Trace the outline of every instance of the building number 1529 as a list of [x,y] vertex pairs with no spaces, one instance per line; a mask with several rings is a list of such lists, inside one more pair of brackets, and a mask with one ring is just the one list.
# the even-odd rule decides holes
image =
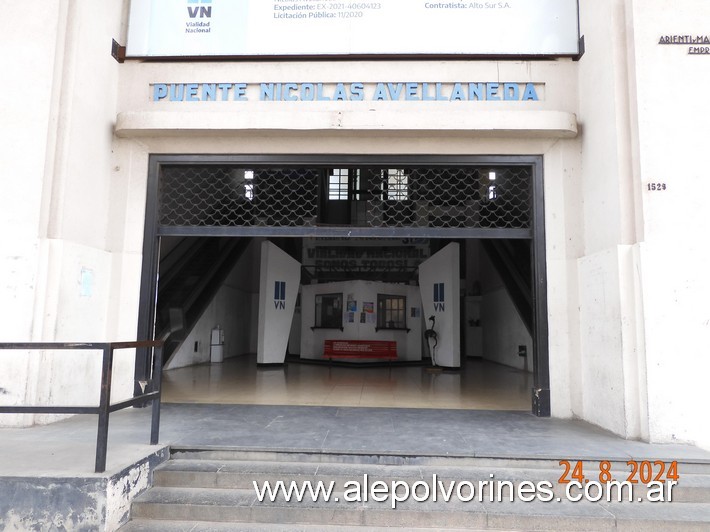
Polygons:
[[650,191],[664,191],[668,188],[667,187],[666,183],[651,183],[647,184],[647,190]]

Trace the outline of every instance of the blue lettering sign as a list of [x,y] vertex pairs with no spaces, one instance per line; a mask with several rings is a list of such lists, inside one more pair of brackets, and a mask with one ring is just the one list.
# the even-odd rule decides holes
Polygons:
[[227,101],[229,96],[229,91],[231,90],[232,86],[231,84],[227,83],[221,83],[217,85],[220,92],[222,102],[223,101]]
[[418,84],[416,83],[410,82],[406,84],[406,94],[405,99],[408,101],[419,101],[420,99],[417,94],[418,90]]
[[333,100],[338,101],[346,101],[347,99],[347,95],[344,84],[339,82],[336,86],[335,94],[333,98]]
[[465,100],[465,93],[462,87],[461,83],[455,83],[453,88],[451,97],[450,98],[451,101],[461,101]]
[[403,83],[392,84],[394,83],[387,83],[390,97],[391,101],[398,101],[402,92],[403,88]]
[[485,83],[469,83],[469,100],[473,101],[476,100],[485,100]]
[[523,95],[522,100],[527,101],[531,100],[534,101],[538,101],[539,99],[534,86],[532,83],[527,83]]
[[500,97],[498,95],[499,84],[497,83],[489,83],[488,85],[487,83],[486,99],[490,101],[493,100],[500,100]]
[[316,96],[315,95],[315,86],[310,83],[301,84],[301,101],[314,101]]
[[274,101],[274,93],[275,83],[261,83],[260,88],[260,101]]
[[167,97],[168,93],[168,88],[167,84],[159,84],[153,84],[153,101],[159,101]]
[[[439,82],[380,82],[375,84],[371,101],[472,101],[540,101],[534,83],[521,84],[508,82],[504,83],[492,82],[449,83]],[[365,84],[361,82],[351,83],[289,83],[260,83],[259,88],[259,101],[302,101],[306,102],[321,101],[345,102],[350,101],[364,101],[366,97]],[[248,101],[248,83],[152,83],[151,100],[155,102],[165,101],[180,102]]]
[[182,101],[184,93],[184,84],[170,84],[170,101]]
[[283,86],[283,101],[297,101],[298,97],[293,94],[298,91],[298,85],[295,83],[284,83]]
[[378,83],[376,87],[375,92],[373,98],[374,101],[383,101],[388,99],[387,94],[386,88],[384,83]]
[[350,87],[351,93],[351,101],[364,101],[364,83],[352,83]]
[[329,101],[331,97],[329,97],[324,94],[324,90],[323,83],[318,83],[317,86],[317,100],[320,101]]
[[234,85],[235,91],[234,100],[239,101],[246,101],[247,99],[246,95],[247,85],[246,83],[236,83]]
[[519,88],[517,83],[504,83],[504,100],[509,101],[519,101]]
[[217,94],[217,85],[214,83],[210,84],[203,84],[202,91],[202,101],[215,101]]
[[429,93],[429,83],[424,82],[422,85],[422,101],[431,101],[435,100],[435,97],[431,96]]
[[185,89],[186,93],[186,101],[199,101],[199,98],[197,97],[198,89],[198,84],[187,84]]

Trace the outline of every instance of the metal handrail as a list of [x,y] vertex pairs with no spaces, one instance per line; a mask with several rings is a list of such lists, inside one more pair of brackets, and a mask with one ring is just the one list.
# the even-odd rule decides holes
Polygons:
[[[162,353],[164,341],[135,341],[131,342],[95,343],[0,343],[0,351],[5,350],[101,350],[103,355],[101,379],[100,404],[96,407],[66,406],[0,406],[0,413],[27,414],[98,414],[98,427],[95,469],[95,473],[103,473],[106,469],[109,417],[111,413],[128,407],[152,403],[151,434],[150,445],[157,445],[159,437],[161,384],[162,368]],[[131,399],[111,405],[111,390],[114,349],[153,348],[154,359],[151,390],[135,396]]]

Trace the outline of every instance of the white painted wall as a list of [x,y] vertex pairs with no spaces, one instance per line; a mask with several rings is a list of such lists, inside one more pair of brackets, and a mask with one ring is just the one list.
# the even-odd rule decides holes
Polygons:
[[[224,358],[228,358],[256,352],[251,343],[256,342],[258,321],[253,317],[258,315],[258,292],[252,292],[258,285],[258,276],[260,257],[260,239],[253,239],[249,244],[221,287],[193,328],[187,335],[182,344],[165,365],[166,370],[209,362],[210,352],[211,330],[219,325],[224,332],[224,345],[223,352]],[[194,350],[196,341],[199,349]]]
[[[507,291],[501,278],[484,252],[481,256],[480,266],[482,282],[481,320],[483,337],[483,358],[501,364],[528,371],[533,371],[532,358],[533,348],[532,339],[525,326]],[[518,352],[519,345],[526,345],[528,357],[519,357]]]
[[[482,331],[483,335],[483,358],[504,365],[527,371],[532,372],[532,358],[533,348],[532,339],[519,316],[505,288],[501,288],[485,293],[483,297],[482,314],[484,318]],[[521,357],[518,353],[520,346],[525,346],[527,350],[527,357]]]
[[580,260],[579,272],[580,284],[580,321],[583,325],[581,336],[582,342],[582,384],[584,391],[584,411],[587,419],[622,435],[626,431],[624,411],[624,383],[623,360],[621,356],[623,346],[621,305],[620,296],[618,255],[614,249]]
[[[637,329],[643,327],[636,278],[641,265],[633,263],[636,255],[627,249],[643,238],[643,224],[635,197],[640,184],[634,170],[636,128],[634,118],[635,86],[631,58],[633,34],[630,30],[626,0],[614,0],[609,2],[580,5],[582,33],[587,34],[587,52],[579,64],[580,101],[579,118],[585,130],[581,138],[581,185],[584,234],[582,247],[572,244],[572,249],[578,249],[577,275],[579,314],[579,359],[575,355],[569,360],[570,378],[570,404],[573,414],[629,438],[647,438],[648,419],[645,415],[645,368],[643,362],[643,348]],[[556,271],[570,277],[574,272],[558,263],[554,265]],[[639,321],[628,320],[638,312]]]
[[[434,328],[437,335],[437,343],[434,356],[436,365],[455,368],[460,366],[461,353],[460,324],[461,320],[460,297],[460,252],[458,243],[451,243],[419,265],[419,284],[422,301],[423,315],[427,329],[432,325],[428,318],[432,316],[436,318]],[[434,285],[444,283],[444,305],[436,304],[434,300]]]
[[[223,351],[224,359],[249,353],[250,331],[250,306],[253,294],[243,292],[225,282],[220,289],[193,329],[189,333],[180,347],[165,367],[168,370],[203,363],[210,362],[210,335],[213,328],[220,326],[224,332],[224,344]],[[197,352],[194,348],[196,341],[198,346]]]
[[[124,208],[128,174],[121,174],[112,152],[119,65],[110,57],[110,39],[121,34],[123,2],[47,2],[31,0],[3,6],[3,19],[9,22],[3,28],[0,61],[13,78],[0,86],[0,113],[3,117],[0,138],[0,165],[3,175],[0,199],[0,221],[5,229],[0,244],[0,273],[4,281],[0,287],[0,338],[5,341],[98,341],[135,339],[139,278],[130,269],[140,265],[140,246],[131,248],[121,237],[129,214]],[[66,403],[96,404],[100,365],[98,355],[1,354],[0,368],[0,400],[11,404]],[[124,399],[133,393],[133,353],[119,352],[114,367],[113,400]],[[23,425],[55,419],[47,416],[3,416],[0,421],[3,425]],[[82,291],[79,285],[82,270],[92,272]],[[128,303],[121,312],[115,306]]]
[[[707,345],[710,335],[707,301],[710,290],[706,276],[701,271],[710,257],[701,242],[709,227],[702,202],[710,187],[703,175],[705,138],[696,120],[710,111],[707,99],[693,87],[707,86],[710,76],[701,56],[688,55],[688,46],[659,46],[659,39],[666,35],[705,35],[701,22],[708,17],[710,6],[699,0],[679,4],[665,0],[620,0],[580,5],[587,52],[579,64],[579,118],[583,128],[581,180],[584,239],[576,269],[579,289],[579,350],[575,349],[575,335],[570,336],[571,356],[567,362],[570,376],[570,406],[573,413],[627,437],[664,441],[689,441],[710,448],[710,433],[705,406],[697,400],[710,366],[699,346]],[[553,262],[554,271],[573,279],[574,268]],[[666,183],[666,191],[648,191],[649,183]],[[570,298],[567,324],[573,324],[573,302]]]
[[581,146],[579,138],[571,143],[557,144],[544,155],[544,180],[547,280],[548,326],[549,335],[551,408],[553,417],[569,417],[575,415],[581,417],[583,392],[581,381],[580,330],[578,292],[578,258],[584,254],[584,220],[581,166]]
[[[657,44],[661,35],[708,35],[707,22],[710,17],[710,4],[702,0],[687,1],[680,4],[665,0],[629,1],[627,17],[634,29],[629,54],[633,65],[634,87],[637,103],[633,108],[638,125],[639,134],[635,144],[639,152],[635,167],[637,204],[641,203],[644,242],[634,249],[635,258],[641,265],[638,289],[643,303],[643,327],[636,332],[643,342],[645,358],[638,363],[646,370],[643,375],[647,388],[639,391],[648,402],[649,435],[652,440],[662,442],[689,441],[710,449],[710,428],[707,405],[704,399],[710,367],[707,347],[710,343],[710,281],[707,272],[710,256],[707,240],[710,229],[706,203],[710,193],[710,182],[707,175],[707,148],[706,117],[710,116],[710,107],[705,88],[710,85],[708,56],[688,55],[688,45],[664,46]],[[667,184],[667,190],[659,192],[649,191],[646,185],[659,182]]]
[[288,341],[288,353],[291,355],[299,355],[301,347],[301,331],[302,327],[301,308],[298,304],[295,309]]
[[[277,246],[269,241],[264,241],[261,245],[261,257],[257,355],[257,364],[284,364],[301,278],[301,264]],[[275,292],[275,286],[276,282],[285,283],[283,295],[279,292],[278,301]]]
[[[49,253],[49,243],[40,239],[40,227],[43,217],[43,194],[45,175],[45,154],[50,150],[52,140],[48,134],[51,129],[51,117],[59,87],[53,88],[55,47],[63,35],[61,28],[65,14],[59,5],[47,6],[39,1],[3,6],[6,20],[26,20],[26,25],[6,24],[0,48],[0,60],[6,72],[16,72],[22,79],[35,81],[23,84],[21,92],[17,83],[0,83],[0,113],[2,120],[0,151],[0,167],[2,171],[0,202],[0,276],[0,342],[26,341],[33,338],[36,298],[41,298],[47,272],[41,268]],[[37,380],[37,371],[46,358],[38,353],[18,352],[0,352],[0,401],[4,404],[30,404],[36,401],[36,385],[29,383]],[[23,425],[32,423],[33,416],[2,415],[0,419],[2,425]],[[24,98],[32,102],[32,106],[21,106],[16,103]],[[28,46],[27,34],[35,34],[39,37]]]
[[[350,281],[344,282],[326,283],[302,286],[301,307],[301,358],[322,359],[324,340],[380,340],[397,342],[397,354],[399,360],[422,360],[422,338],[421,301],[418,287],[403,284],[383,283],[372,281]],[[377,320],[377,294],[406,295],[407,315],[407,326],[411,331],[389,330],[375,331],[376,323],[360,323],[360,314],[363,308],[363,302],[373,302],[375,311],[374,316]],[[315,295],[332,293],[343,293],[343,306],[347,307],[347,298],[350,293],[358,304],[353,323],[347,320],[347,309],[343,309],[343,331],[336,329],[311,329],[315,324]],[[419,318],[411,318],[411,308],[419,309]]]

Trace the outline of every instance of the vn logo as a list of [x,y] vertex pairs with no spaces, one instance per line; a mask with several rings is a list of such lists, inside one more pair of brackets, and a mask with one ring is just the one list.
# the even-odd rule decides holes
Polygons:
[[286,306],[286,283],[282,281],[276,281],[275,284],[274,300],[275,308],[278,309],[285,310]]
[[437,312],[445,312],[445,302],[444,283],[434,283],[434,310]]
[[[194,7],[188,5],[187,9],[189,17],[194,19],[198,17],[201,18],[211,18],[212,10],[212,5],[206,6],[195,5]],[[211,4],[213,0],[187,0],[188,4]]]

